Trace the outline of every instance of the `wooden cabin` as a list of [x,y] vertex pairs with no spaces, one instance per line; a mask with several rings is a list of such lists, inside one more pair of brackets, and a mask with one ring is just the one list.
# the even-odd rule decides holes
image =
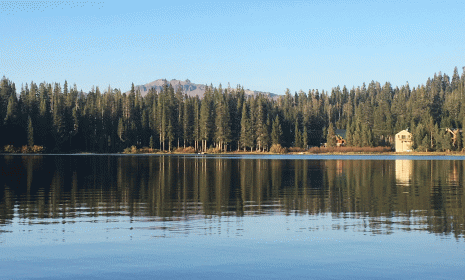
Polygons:
[[411,149],[413,142],[413,137],[412,133],[408,132],[408,130],[402,130],[395,135],[395,148],[396,152],[407,152],[411,151]]

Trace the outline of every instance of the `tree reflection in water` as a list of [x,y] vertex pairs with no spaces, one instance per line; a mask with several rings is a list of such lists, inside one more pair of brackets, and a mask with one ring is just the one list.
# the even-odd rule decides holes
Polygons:
[[457,238],[464,237],[465,209],[463,185],[465,164],[458,160],[418,160],[404,161],[382,160],[338,160],[270,159],[246,157],[192,156],[74,156],[3,156],[1,160],[0,225],[12,223],[16,206],[19,219],[28,223],[45,223],[56,218],[68,223],[79,217],[112,217],[125,216],[152,219],[185,220],[206,217],[265,215],[277,213],[288,215],[309,215],[330,214],[334,220],[333,227],[345,230],[351,228],[376,234],[388,234],[396,230],[423,230],[442,235],[452,234]]

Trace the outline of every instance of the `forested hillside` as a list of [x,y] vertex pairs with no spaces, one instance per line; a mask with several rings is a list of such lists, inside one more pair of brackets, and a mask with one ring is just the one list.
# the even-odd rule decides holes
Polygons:
[[[0,121],[1,148],[10,144],[15,147],[39,145],[49,152],[119,152],[130,146],[147,147],[164,150],[190,146],[199,151],[212,147],[224,150],[268,150],[272,144],[280,144],[285,147],[299,147],[318,146],[325,142],[328,135],[332,137],[334,129],[347,129],[346,139],[349,146],[392,146],[393,135],[406,127],[414,134],[414,148],[424,150],[461,150],[463,145],[460,136],[454,147],[450,139],[450,135],[444,132],[446,128],[462,128],[465,123],[465,69],[460,76],[456,67],[451,77],[438,73],[421,85],[412,88],[409,84],[394,87],[388,82],[382,85],[375,81],[351,89],[336,87],[329,92],[314,90],[300,91],[293,94],[288,90],[276,100],[263,95],[247,96],[242,87],[230,88],[207,86],[203,98],[184,95],[180,89],[175,91],[171,84],[165,85],[160,91],[150,90],[143,96],[133,87],[127,94],[110,87],[104,90],[96,88],[85,94],[77,90],[77,86],[55,83],[25,84],[18,90],[13,82],[4,77],[0,84]],[[330,138],[328,144],[335,145]]]

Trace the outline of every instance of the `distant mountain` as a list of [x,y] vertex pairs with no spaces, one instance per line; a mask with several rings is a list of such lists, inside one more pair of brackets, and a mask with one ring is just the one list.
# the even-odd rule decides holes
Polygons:
[[248,90],[250,89],[246,89],[244,90],[245,94],[249,95],[253,95],[254,96],[260,94],[267,96],[268,96],[273,99],[278,97],[279,95],[274,93],[258,91]]
[[[182,88],[182,92],[187,95],[191,97],[198,96],[202,98],[204,94],[206,89],[206,85],[200,84],[194,84],[188,79],[183,81],[174,79],[170,81],[163,79],[159,79],[154,81],[153,81],[144,85],[135,85],[135,91],[140,90],[142,96],[144,96],[148,93],[150,89],[154,89],[158,92],[160,92],[165,84],[171,84],[176,92],[181,85]],[[256,91],[245,89],[245,94],[250,95],[256,95],[260,94],[266,95],[272,98],[279,96],[273,93],[266,92]]]

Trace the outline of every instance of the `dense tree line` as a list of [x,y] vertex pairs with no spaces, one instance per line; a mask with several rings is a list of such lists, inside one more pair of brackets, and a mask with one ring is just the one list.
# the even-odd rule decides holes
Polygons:
[[129,146],[146,147],[168,151],[175,148],[191,146],[198,151],[204,151],[212,147],[222,151],[241,150],[268,150],[274,144],[280,144],[285,147],[300,147],[317,146],[326,141],[330,146],[334,145],[335,129],[346,129],[347,145],[358,147],[392,145],[394,133],[407,128],[414,134],[414,148],[433,150],[459,150],[463,147],[461,135],[453,142],[445,128],[465,128],[465,67],[461,77],[455,67],[452,77],[442,73],[436,74],[422,85],[411,88],[408,83],[400,87],[393,87],[388,81],[383,85],[376,81],[351,89],[336,87],[329,92],[314,90],[291,93],[289,89],[276,99],[265,95],[247,96],[242,87],[230,88],[207,86],[203,97],[190,97],[182,93],[181,88],[175,90],[168,82],[160,92],[151,89],[144,97],[132,86],[128,94],[109,87],[103,92],[97,86],[87,93],[77,90],[77,85],[69,86],[66,80],[63,85],[56,83],[24,84],[17,94],[16,84],[4,77],[0,82],[0,122],[1,146],[12,145],[16,147],[37,145],[44,146],[48,152],[118,152]]

